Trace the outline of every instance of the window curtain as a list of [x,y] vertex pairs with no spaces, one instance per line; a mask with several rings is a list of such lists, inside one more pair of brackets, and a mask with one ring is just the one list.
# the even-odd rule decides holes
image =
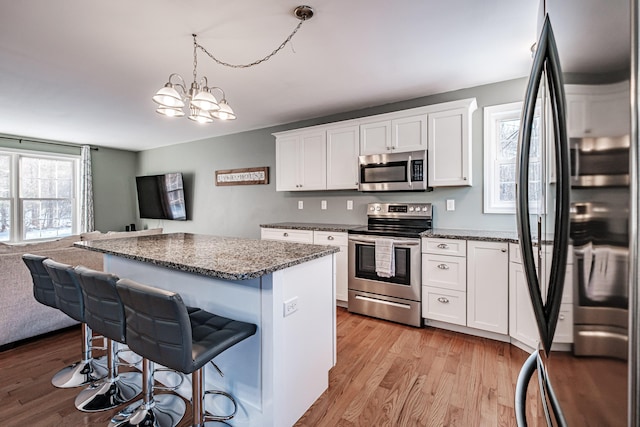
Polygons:
[[81,213],[80,224],[82,233],[94,231],[94,208],[92,182],[91,153],[91,148],[87,145],[81,146],[80,183],[80,199]]

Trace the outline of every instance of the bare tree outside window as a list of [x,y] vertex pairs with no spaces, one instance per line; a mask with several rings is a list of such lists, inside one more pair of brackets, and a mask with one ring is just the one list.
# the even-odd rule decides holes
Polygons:
[[74,165],[72,160],[64,160],[28,157],[21,157],[19,162],[20,180],[20,199],[22,208],[23,234],[25,240],[58,237],[72,234],[73,219],[74,177]]

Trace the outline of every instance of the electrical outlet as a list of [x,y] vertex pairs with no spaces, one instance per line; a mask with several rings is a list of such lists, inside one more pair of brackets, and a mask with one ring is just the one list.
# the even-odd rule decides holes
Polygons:
[[327,208],[327,202],[326,200],[322,200],[321,203],[321,208],[322,210],[326,210]]
[[447,199],[446,202],[446,210],[449,211],[455,211],[455,200],[453,199]]
[[292,314],[298,310],[298,296],[291,298],[283,303],[283,316],[286,317]]
[[347,200],[346,209],[349,210],[353,210],[353,200]]
[[299,201],[298,202],[298,209],[301,210],[302,210],[304,205],[302,200],[301,200]]

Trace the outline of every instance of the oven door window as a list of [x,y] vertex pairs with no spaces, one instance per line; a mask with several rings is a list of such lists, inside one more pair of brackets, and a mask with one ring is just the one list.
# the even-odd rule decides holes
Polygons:
[[411,269],[410,262],[410,248],[394,247],[395,259],[395,277],[379,277],[376,272],[375,255],[375,245],[356,244],[355,263],[355,276],[359,278],[410,286]]
[[404,161],[402,162],[393,162],[377,165],[363,165],[361,168],[361,183],[379,183],[402,182],[407,182],[407,171],[408,163]]

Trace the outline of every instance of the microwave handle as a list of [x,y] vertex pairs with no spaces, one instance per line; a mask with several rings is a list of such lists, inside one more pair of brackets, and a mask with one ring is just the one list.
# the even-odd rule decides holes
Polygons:
[[412,187],[412,157],[410,154],[408,158],[407,176],[407,180],[409,187]]

